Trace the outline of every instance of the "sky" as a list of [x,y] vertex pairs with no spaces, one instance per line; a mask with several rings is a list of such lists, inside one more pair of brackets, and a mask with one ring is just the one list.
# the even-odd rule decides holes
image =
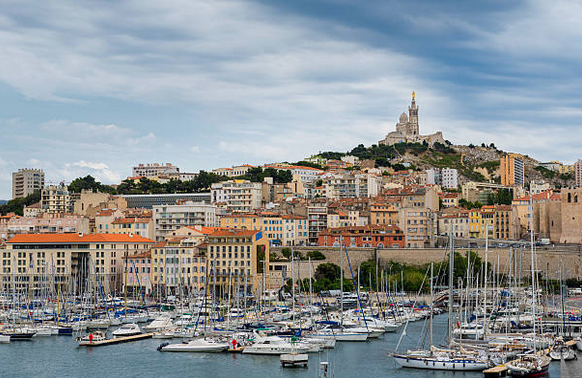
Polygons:
[[25,8],[20,1],[3,0],[0,20],[0,199],[11,198],[11,172],[23,167],[44,169],[47,181],[58,182],[90,174],[105,183],[117,183],[131,174],[131,167],[138,163],[173,162],[185,173],[247,163],[258,164],[280,161],[297,161],[318,151],[347,151],[359,144],[372,145],[393,130],[400,113],[409,106],[412,91],[416,92],[421,134],[441,130],[453,144],[492,143],[504,150],[524,153],[540,160],[560,160],[570,164],[582,157],[582,47],[582,1],[477,1],[305,0],[259,1],[239,0],[31,1]]

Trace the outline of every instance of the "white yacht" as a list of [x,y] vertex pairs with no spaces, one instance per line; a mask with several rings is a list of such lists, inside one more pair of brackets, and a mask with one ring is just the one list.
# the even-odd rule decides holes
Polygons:
[[293,353],[306,353],[310,351],[311,347],[303,344],[294,344],[276,336],[270,336],[266,337],[259,337],[252,345],[244,347],[243,354],[250,354],[277,355]]
[[165,315],[161,315],[156,318],[153,322],[148,325],[144,326],[144,330],[148,332],[166,330],[174,327],[172,320],[169,316]]
[[211,339],[204,338],[201,338],[178,344],[163,344],[157,349],[163,352],[221,352],[225,351],[229,348],[229,344],[215,340]]
[[137,335],[142,333],[138,324],[134,323],[127,323],[129,324],[124,324],[119,328],[111,334],[115,337],[123,337]]

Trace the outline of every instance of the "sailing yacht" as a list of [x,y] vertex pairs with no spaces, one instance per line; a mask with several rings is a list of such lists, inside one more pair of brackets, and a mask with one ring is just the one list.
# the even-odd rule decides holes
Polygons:
[[[397,364],[402,367],[411,368],[435,370],[462,371],[482,371],[491,366],[490,362],[487,356],[482,355],[477,352],[467,351],[461,346],[457,349],[440,349],[432,345],[432,339],[433,297],[433,265],[431,262],[430,271],[430,294],[431,298],[430,305],[430,337],[431,345],[429,350],[408,351],[405,353],[393,353],[391,354]],[[452,232],[450,232],[449,271],[449,332],[451,329],[454,297],[453,292],[453,279],[454,249],[452,239]],[[452,339],[450,331],[449,333],[449,342]],[[402,336],[404,336],[406,330],[405,326]]]

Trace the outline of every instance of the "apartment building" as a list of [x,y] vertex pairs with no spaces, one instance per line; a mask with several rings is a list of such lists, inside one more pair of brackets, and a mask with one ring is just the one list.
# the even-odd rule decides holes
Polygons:
[[139,254],[123,257],[124,264],[123,269],[124,275],[122,285],[126,286],[128,294],[135,296],[139,298],[142,295],[151,295],[153,292],[153,287],[151,273],[151,251],[147,251]]
[[111,222],[111,228],[110,233],[115,234],[132,234],[139,235],[146,238],[153,240],[155,238],[154,231],[154,225],[152,217],[139,217],[122,217],[115,219]]
[[508,154],[500,158],[500,165],[501,185],[508,186],[523,186],[525,182],[525,167],[521,155],[515,154]]
[[63,214],[44,214],[38,217],[23,217],[14,215],[0,216],[0,240],[4,240],[9,239],[19,234],[35,234],[58,233],[89,233],[89,219],[77,215]]
[[133,167],[132,172],[132,177],[143,177],[152,178],[156,177],[160,175],[174,173],[179,173],[179,168],[176,166],[170,163],[161,164],[157,163],[150,163],[146,164],[139,164]]
[[262,184],[258,182],[251,182],[247,180],[230,180],[225,182],[213,183],[211,187],[211,202],[219,206],[224,207],[229,210],[235,212],[250,212],[260,207],[262,202]]
[[42,190],[45,183],[45,178],[44,171],[40,169],[31,169],[25,168],[12,173],[12,199],[23,198],[34,193],[35,190]]
[[50,185],[43,188],[41,194],[41,208],[43,213],[56,214],[72,213],[73,209],[73,198],[72,193],[70,193],[67,186],[63,184],[57,185]]
[[306,217],[291,215],[284,215],[268,212],[253,214],[234,214],[225,216],[220,218],[220,226],[226,228],[253,230],[262,231],[269,241],[271,245],[281,245],[285,246],[306,245],[308,240],[308,226]]
[[135,235],[88,234],[73,233],[57,233],[53,234],[18,234],[6,242],[6,246],[0,250],[2,265],[0,280],[4,290],[23,289],[37,290],[51,282],[62,290],[70,290],[72,279],[76,284],[72,286],[82,291],[89,279],[93,285],[101,285],[106,293],[121,290],[123,257],[147,252],[153,244],[152,240]]
[[262,231],[229,229],[216,231],[208,236],[206,245],[209,269],[208,279],[211,286],[211,292],[223,295],[228,292],[229,286],[232,293],[236,292],[243,293],[254,293],[261,292],[262,280],[269,264],[269,242]]
[[470,238],[469,227],[469,210],[459,209],[458,211],[446,213],[439,214],[437,218],[438,228],[438,234],[442,236],[448,236],[452,233],[453,236],[459,238]]
[[473,238],[479,238],[483,239],[487,237],[491,239],[510,239],[511,233],[511,226],[512,210],[510,205],[491,205],[489,206],[484,206],[480,209],[472,209],[469,213],[469,236]]
[[389,248],[403,248],[405,245],[405,237],[403,232],[395,225],[388,225],[350,226],[349,227],[329,228],[319,233],[318,245],[323,246],[329,246],[338,247],[342,244],[347,247]]
[[405,233],[405,247],[412,248],[421,248],[430,247],[433,243],[432,237],[433,233],[432,231],[431,212],[430,208],[419,206],[412,206],[410,207],[404,207],[399,210],[398,217],[398,227]]
[[383,224],[397,224],[398,220],[398,215],[400,204],[400,202],[396,200],[392,200],[388,202],[377,202],[370,205],[370,225]]
[[254,166],[246,164],[242,165],[236,166],[234,166],[231,168],[219,168],[212,170],[212,173],[223,176],[230,177],[237,177],[242,176],[247,174],[250,169],[255,168]]
[[328,208],[324,206],[307,206],[306,211],[307,215],[308,231],[308,245],[318,245],[318,237],[319,233],[327,228],[328,212]]
[[426,171],[426,183],[430,185],[438,185],[443,188],[450,189],[456,189],[458,186],[458,172],[456,169],[448,168],[433,168]]
[[217,214],[217,207],[214,205],[192,202],[184,202],[183,204],[175,205],[162,205],[153,207],[153,214],[154,236],[156,241],[162,241],[168,232],[174,231],[187,226],[195,226],[214,227],[218,226]]
[[182,236],[168,237],[165,241],[158,243],[153,247],[151,253],[152,257],[151,262],[151,279],[155,290],[159,290],[166,294],[171,294],[175,295],[180,294],[199,293],[205,289],[207,272],[206,247],[199,239]]

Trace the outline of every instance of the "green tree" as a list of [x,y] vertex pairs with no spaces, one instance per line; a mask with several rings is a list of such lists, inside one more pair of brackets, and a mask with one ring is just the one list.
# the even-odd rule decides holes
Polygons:
[[31,194],[26,197],[22,198],[13,199],[9,201],[5,204],[0,206],[0,214],[5,215],[9,213],[14,213],[17,215],[23,215],[23,210],[25,206],[29,206],[36,203],[40,201],[41,197],[41,193],[38,189]]
[[334,281],[339,280],[340,276],[341,269],[338,265],[331,263],[324,263],[319,265],[316,269],[314,276],[317,279],[315,280],[326,279],[333,282]]

